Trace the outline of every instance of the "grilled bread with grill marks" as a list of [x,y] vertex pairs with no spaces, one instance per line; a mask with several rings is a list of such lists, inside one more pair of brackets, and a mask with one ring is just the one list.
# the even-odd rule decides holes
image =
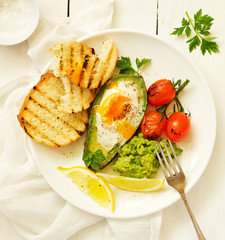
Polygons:
[[91,77],[90,77],[88,86],[90,89],[94,89],[99,87],[105,84],[112,74],[116,66],[116,64],[118,57],[118,49],[114,46],[114,42],[112,40],[108,40],[103,43],[103,47],[101,53],[98,57],[94,67],[92,70]]
[[50,73],[46,73],[41,76],[40,81],[31,89],[29,93],[26,97],[18,115],[17,116],[21,126],[30,137],[36,141],[47,145],[53,147],[59,147],[67,145],[76,141],[80,138],[82,133],[86,130],[86,125],[88,122],[88,114],[87,110],[69,114],[59,111],[59,105],[61,100],[61,96],[65,94],[65,92],[62,81]]
[[[66,43],[52,47],[49,50],[54,52],[54,56],[52,61],[49,67],[49,70],[53,71],[54,75],[61,78],[65,90],[65,94],[61,98],[61,102],[60,106],[61,111],[69,113],[73,112],[77,112],[88,108],[95,97],[95,90],[84,88],[84,80],[88,78],[90,74],[95,62],[97,57],[94,53],[94,49],[91,48],[82,43],[72,42],[74,43]],[[87,104],[83,104],[83,109],[79,109],[80,101]],[[77,80],[82,79],[81,84],[78,84]],[[82,100],[82,96],[84,97],[84,101]]]
[[103,43],[102,53],[99,56],[95,55],[95,50],[82,43],[72,42],[74,43],[66,43],[52,47],[50,50],[54,52],[54,57],[52,62],[50,68],[56,76],[62,78],[68,93],[69,93],[69,81],[77,86],[84,88],[88,88],[93,89],[97,88],[101,86],[109,79],[112,74],[117,62],[118,55],[118,51],[114,44],[113,40],[108,40]]

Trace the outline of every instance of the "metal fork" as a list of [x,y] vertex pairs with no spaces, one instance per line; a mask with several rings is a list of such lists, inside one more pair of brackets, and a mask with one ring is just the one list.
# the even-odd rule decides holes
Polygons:
[[[185,176],[180,164],[175,153],[174,149],[170,140],[168,140],[171,149],[173,154],[173,159],[169,152],[168,148],[166,144],[165,139],[163,142],[168,156],[167,159],[159,143],[158,144],[159,149],[162,156],[163,157],[161,158],[156,146],[154,146],[155,150],[157,156],[162,169],[164,175],[167,181],[167,183],[178,191],[188,211],[196,231],[199,240],[206,240],[195,218],[188,202],[184,191],[185,181]],[[162,158],[163,158],[165,165],[163,163]]]

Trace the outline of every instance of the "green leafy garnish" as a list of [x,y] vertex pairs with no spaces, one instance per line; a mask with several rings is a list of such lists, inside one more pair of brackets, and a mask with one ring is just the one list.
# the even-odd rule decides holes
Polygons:
[[90,168],[96,171],[99,171],[100,169],[100,165],[101,161],[105,159],[105,156],[103,154],[101,149],[99,149],[93,153],[94,152],[92,152],[88,149],[84,152],[82,160],[86,163],[84,164],[88,167],[92,167]]
[[[209,37],[210,33],[211,26],[213,25],[212,21],[214,20],[212,17],[207,14],[206,15],[202,15],[202,9],[201,9],[195,14],[194,15],[194,19],[191,19],[187,11],[186,13],[187,19],[183,18],[181,23],[182,25],[181,27],[175,28],[171,35],[175,35],[180,36],[184,34],[189,38],[189,40],[185,42],[189,43],[189,51],[191,52],[198,47],[200,47],[200,49],[203,55],[207,52],[210,54],[219,52],[219,48],[217,44],[214,40],[217,38],[215,37]],[[191,37],[192,31],[193,29],[196,35],[192,36]]]
[[136,58],[136,61],[135,59],[137,69],[136,70],[133,68],[129,57],[120,57],[122,58],[118,60],[116,66],[117,67],[120,69],[120,74],[136,74],[140,75],[140,68],[145,64],[151,61],[151,59],[146,58],[140,59]]

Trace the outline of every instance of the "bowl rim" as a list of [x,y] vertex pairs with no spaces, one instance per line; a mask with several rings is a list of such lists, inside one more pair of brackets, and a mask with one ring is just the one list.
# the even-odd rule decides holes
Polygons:
[[18,36],[20,37],[16,38],[18,37],[15,37],[11,39],[1,39],[0,37],[0,45],[7,45],[5,46],[15,45],[23,42],[29,38],[35,30],[38,24],[40,15],[39,5],[37,0],[29,0],[30,4],[31,2],[31,6],[32,16],[33,14],[32,20],[30,24],[31,25],[28,30],[24,31],[24,33]]

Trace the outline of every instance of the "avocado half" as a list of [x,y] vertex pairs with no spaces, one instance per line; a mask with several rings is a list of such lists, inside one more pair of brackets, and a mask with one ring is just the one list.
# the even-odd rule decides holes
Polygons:
[[84,154],[88,150],[93,153],[100,149],[104,156],[104,158],[99,165],[100,169],[104,168],[108,164],[110,163],[118,151],[132,136],[128,139],[123,139],[125,140],[116,143],[112,148],[107,150],[102,147],[97,138],[97,133],[98,129],[96,125],[96,109],[100,104],[105,94],[107,89],[111,88],[112,86],[116,86],[122,81],[125,83],[122,85],[132,85],[136,89],[135,92],[138,98],[138,107],[137,109],[138,113],[135,120],[136,124],[136,131],[140,124],[145,113],[146,108],[147,104],[147,93],[145,84],[142,76],[136,75],[119,75],[109,80],[106,84],[102,86],[98,93],[94,102],[91,109],[89,123],[84,149]]

